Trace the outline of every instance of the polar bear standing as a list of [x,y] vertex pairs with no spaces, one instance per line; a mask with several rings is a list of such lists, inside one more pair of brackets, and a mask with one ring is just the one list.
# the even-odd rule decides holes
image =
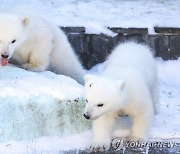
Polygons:
[[91,147],[91,151],[98,151],[107,150],[110,146],[112,135],[113,127],[117,118],[119,114],[123,113],[129,115],[132,119],[132,126],[130,130],[129,139],[142,139],[147,137],[149,132],[150,127],[154,117],[154,112],[156,113],[158,109],[157,94],[156,86],[157,76],[155,63],[156,63],[149,48],[147,46],[133,42],[127,42],[116,47],[105,63],[105,69],[100,76],[88,75],[84,76],[85,82],[85,95],[87,102],[85,109],[84,116],[88,119],[93,120],[93,141]]
[[78,81],[79,83],[83,84],[84,80],[83,79],[84,74],[85,74],[81,64],[80,63],[71,46],[67,39],[66,35],[57,27],[49,23],[42,18],[37,16],[27,16],[23,17],[19,15],[4,13],[0,13],[0,48],[1,64],[5,66],[8,62],[9,58],[13,62],[20,64],[22,68],[33,71],[44,71],[48,69],[52,70],[56,73],[66,75],[71,77]]

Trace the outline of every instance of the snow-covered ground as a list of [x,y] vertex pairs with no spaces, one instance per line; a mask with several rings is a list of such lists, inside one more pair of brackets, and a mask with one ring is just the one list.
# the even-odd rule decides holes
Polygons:
[[[154,140],[158,139],[167,140],[171,140],[180,141],[180,125],[179,121],[180,117],[180,71],[180,59],[175,61],[164,61],[160,59],[157,59],[158,72],[159,82],[159,90],[161,110],[160,113],[156,115],[154,123],[151,130],[151,139]],[[83,149],[87,148],[90,144],[92,135],[90,130],[85,132],[65,137],[45,137],[37,138],[33,140],[29,141],[11,141],[0,143],[0,153],[3,154],[18,153],[16,154],[34,153],[32,154],[41,153],[55,154],[62,150]],[[127,135],[129,131],[129,126],[125,119],[119,118],[117,128],[114,133],[114,137],[123,137]],[[103,67],[103,63],[93,68],[93,69],[88,72],[97,74],[100,73]],[[50,82],[53,82],[49,85],[53,85],[57,80],[53,81],[54,76],[52,74]],[[43,75],[50,74],[47,72],[40,74]],[[3,80],[7,80],[4,77]],[[36,81],[39,82],[44,82],[42,81]]]
[[[153,26],[180,27],[180,20],[178,20],[180,15],[180,0],[100,0],[34,0],[0,0],[0,8],[12,7],[17,6],[22,8],[25,6],[38,11],[44,16],[51,19],[57,24],[61,26],[81,26],[86,27],[86,33],[104,33],[113,36],[113,33],[106,28],[109,27],[145,27],[149,28],[149,32],[153,33]],[[161,109],[160,114],[156,116],[151,132],[151,139],[171,139],[180,141],[180,122],[179,124],[180,115],[180,59],[175,61],[164,61],[160,59],[157,59],[159,82],[159,89]],[[91,139],[91,131],[87,131],[79,134],[65,137],[43,137],[28,141],[9,141],[0,143],[0,154],[8,154],[13,153],[17,154],[34,153],[32,154],[43,153],[53,154],[58,153],[63,150],[83,149],[89,146]],[[120,118],[118,128],[115,132],[113,136],[128,135],[128,129],[126,123]],[[41,76],[49,76],[50,80],[49,81],[51,88],[59,86],[53,80],[53,78],[60,78],[54,75],[50,75],[47,71],[41,74]],[[89,73],[99,73],[104,65],[102,64],[93,68]],[[30,87],[30,83],[28,89],[24,89],[30,94],[37,92],[36,87]],[[47,91],[41,87],[48,95],[52,92],[48,90]],[[33,82],[41,83],[44,82],[37,79]],[[58,91],[52,95],[59,96]],[[76,97],[76,93],[73,93],[72,97]],[[24,91],[23,96],[28,95]],[[0,84],[3,84],[2,78]],[[26,87],[18,87],[22,89]],[[77,92],[81,94],[81,91]]]
[[17,6],[23,8],[24,6],[28,6],[30,11],[33,10],[37,10],[46,17],[52,19],[56,23],[61,26],[81,26],[86,27],[87,33],[104,33],[113,36],[113,33],[109,31],[106,27],[142,27],[149,28],[149,33],[153,33],[153,27],[155,26],[176,27],[180,27],[180,20],[178,20],[180,15],[180,0],[0,0],[0,8],[12,7]]

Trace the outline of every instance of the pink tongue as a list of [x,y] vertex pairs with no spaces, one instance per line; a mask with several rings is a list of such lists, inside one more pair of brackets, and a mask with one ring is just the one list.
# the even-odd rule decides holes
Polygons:
[[2,66],[6,66],[8,63],[8,59],[6,58],[7,59],[3,58],[1,60],[1,64]]

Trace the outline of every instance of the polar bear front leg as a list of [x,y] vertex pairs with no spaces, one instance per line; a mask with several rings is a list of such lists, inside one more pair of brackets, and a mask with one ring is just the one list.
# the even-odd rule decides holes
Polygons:
[[29,58],[29,62],[22,65],[20,66],[23,68],[27,70],[38,72],[41,71],[45,71],[49,65],[50,61],[50,56],[51,48],[39,48],[35,49],[30,53]]
[[146,139],[148,136],[152,122],[154,118],[154,115],[153,106],[148,106],[150,107],[146,108],[147,110],[142,111],[138,113],[137,112],[135,116],[132,116],[132,123],[133,121],[132,127],[130,131],[129,140],[133,140]]
[[104,115],[97,119],[98,120],[93,121],[93,138],[92,143],[90,147],[90,151],[93,152],[104,151],[109,149],[111,144],[112,134],[112,133],[116,119],[115,116],[109,115]]

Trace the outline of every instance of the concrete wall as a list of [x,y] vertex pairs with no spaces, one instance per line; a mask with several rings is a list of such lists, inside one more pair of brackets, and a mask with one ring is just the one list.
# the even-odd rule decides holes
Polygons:
[[161,57],[165,60],[173,59],[177,59],[180,55],[180,28],[166,28],[160,27],[162,28],[156,27],[154,29],[156,33],[157,34],[149,35],[148,33],[148,29],[146,28],[110,28],[113,32],[117,33],[117,36],[113,37],[107,36],[103,34],[85,34],[85,28],[83,27],[61,27],[65,32],[68,36],[68,38],[74,49],[79,56],[85,68],[89,69],[94,65],[102,62],[106,59],[107,55],[111,53],[112,50],[118,43],[123,42],[127,40],[134,40],[138,42],[142,42],[147,44],[148,45],[152,48],[153,48],[157,57]]

